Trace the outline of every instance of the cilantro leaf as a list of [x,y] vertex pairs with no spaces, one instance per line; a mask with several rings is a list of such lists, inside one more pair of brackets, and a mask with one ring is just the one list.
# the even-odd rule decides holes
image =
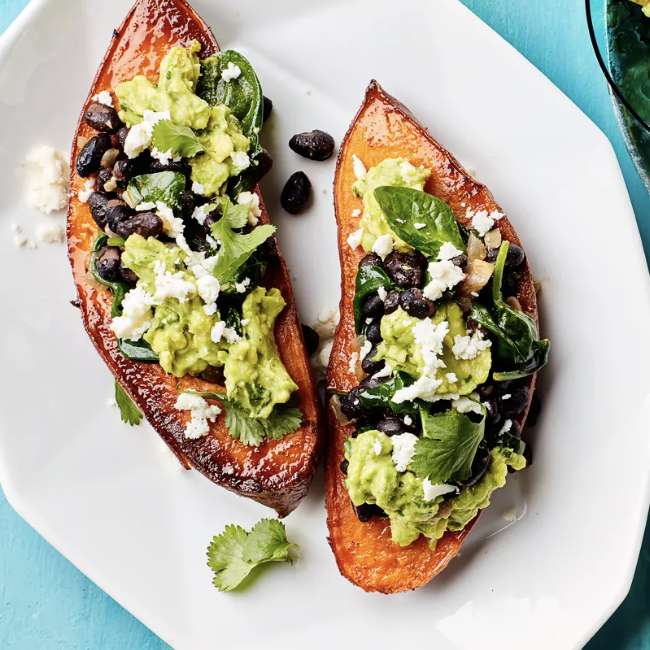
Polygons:
[[124,390],[117,380],[115,382],[115,399],[119,408],[122,421],[132,426],[140,424],[143,416],[142,414],[131,399]]
[[486,411],[483,407],[483,416],[480,423],[472,422],[468,416],[451,409],[444,413],[432,415],[422,412],[423,437],[416,443],[411,466],[417,475],[422,478],[428,478],[431,483],[436,484],[444,483],[449,480],[465,480],[471,476],[473,460],[478,447],[484,436]]
[[214,537],[207,550],[208,565],[215,573],[213,584],[222,592],[231,591],[239,586],[255,567],[268,562],[293,562],[297,557],[290,554],[290,549],[300,550],[299,546],[288,541],[284,524],[277,520],[263,519],[252,528],[249,533],[239,526],[228,525],[222,534]]
[[227,197],[222,203],[223,217],[212,226],[212,235],[216,240],[221,242],[218,259],[214,272],[215,276],[223,283],[231,281],[235,276],[237,271],[251,256],[259,246],[275,232],[275,227],[270,225],[257,226],[249,234],[241,234],[234,231],[246,225],[249,207],[248,205],[233,205]]
[[168,120],[160,120],[154,127],[152,133],[153,145],[161,152],[167,152],[171,150],[172,155],[190,158],[206,150],[192,129],[187,126],[179,126]]

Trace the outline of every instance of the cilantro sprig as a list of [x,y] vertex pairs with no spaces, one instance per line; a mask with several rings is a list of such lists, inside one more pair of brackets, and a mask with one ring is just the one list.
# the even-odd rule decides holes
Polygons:
[[226,592],[236,589],[255,568],[268,562],[287,562],[292,564],[301,548],[297,544],[288,542],[285,525],[276,519],[262,519],[248,532],[238,525],[227,525],[223,533],[214,537],[207,550],[208,565],[215,573],[213,582],[219,591]]
[[172,155],[187,158],[191,158],[205,151],[204,147],[200,142],[198,138],[191,128],[187,126],[179,126],[168,120],[161,120],[155,124],[152,133],[152,138],[154,146],[161,152],[166,152],[171,151]]
[[143,417],[142,414],[134,403],[124,390],[117,380],[115,382],[115,399],[119,408],[122,421],[132,426],[140,424]]

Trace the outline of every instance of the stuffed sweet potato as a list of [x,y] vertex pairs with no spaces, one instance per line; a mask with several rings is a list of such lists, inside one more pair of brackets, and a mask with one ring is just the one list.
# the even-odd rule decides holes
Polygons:
[[341,315],[327,375],[329,436],[326,475],[329,540],[342,575],[368,592],[396,593],[420,587],[448,565],[495,489],[503,484],[509,467],[520,470],[525,464],[521,436],[535,385],[535,373],[547,362],[549,343],[538,339],[536,294],[530,269],[516,233],[486,187],[472,178],[407,110],[373,81],[340,149],[335,182],[335,202],[342,277]]
[[221,52],[209,28],[183,0],[139,0],[114,35],[82,111],[72,149],[71,193],[67,232],[69,255],[84,325],[100,356],[141,411],[186,468],[194,468],[221,486],[275,509],[281,517],[291,512],[306,494],[319,460],[323,440],[317,398],[294,302],[288,270],[279,251],[256,183],[269,166],[268,154],[259,146],[263,99],[256,75],[246,60],[235,52]]

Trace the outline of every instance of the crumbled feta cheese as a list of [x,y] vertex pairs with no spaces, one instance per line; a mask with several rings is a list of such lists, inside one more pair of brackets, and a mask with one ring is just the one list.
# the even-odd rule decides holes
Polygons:
[[360,216],[361,214],[361,210],[359,209],[354,209],[352,213],[352,217],[356,218]]
[[361,244],[363,233],[363,229],[359,229],[350,234],[347,240],[348,245],[353,249],[357,249]]
[[246,152],[233,152],[230,156],[232,162],[234,166],[237,170],[242,171],[250,167],[250,158]]
[[211,340],[215,343],[219,343],[223,337],[226,327],[226,323],[223,321],[216,322],[211,331]]
[[186,425],[185,436],[189,439],[198,439],[209,434],[209,421],[214,423],[222,410],[216,405],[210,405],[201,396],[183,393],[179,396],[174,407],[180,411],[190,410],[191,416],[191,421]]
[[448,260],[443,261],[433,262],[429,264],[428,269],[431,279],[429,283],[425,287],[423,291],[426,298],[435,301],[440,299],[445,291],[450,290],[457,284],[465,278],[463,271]]
[[446,484],[431,484],[428,478],[425,478],[422,485],[425,501],[432,501],[440,496],[454,492],[457,492],[458,488],[454,486]]
[[87,179],[84,185],[84,188],[78,192],[78,198],[81,203],[87,203],[91,195],[95,192],[96,180],[96,175]]
[[424,361],[424,375],[434,377],[438,368],[444,367],[444,362],[438,356],[443,352],[443,342],[449,331],[449,326],[447,321],[443,321],[435,326],[429,317],[417,322],[413,327],[413,332],[416,344],[420,347],[422,357]]
[[370,341],[366,340],[363,345],[360,351],[359,357],[362,362],[371,350],[372,348],[372,344]]
[[317,355],[318,363],[323,370],[327,369],[333,345],[333,338],[324,343]]
[[369,317],[370,318],[366,318],[365,321],[366,325],[370,325],[373,321],[373,318]]
[[169,164],[172,160],[176,160],[178,157],[173,155],[172,150],[170,149],[162,153],[158,148],[154,147],[151,150],[151,156],[162,164],[165,165]]
[[401,389],[396,392],[393,397],[393,402],[399,404],[408,401],[412,401],[419,398],[431,402],[436,401],[436,391],[442,383],[442,380],[429,377],[423,375],[412,385]]
[[232,328],[225,328],[223,335],[227,343],[231,345],[241,340],[241,336]]
[[360,160],[356,154],[353,154],[353,169],[356,179],[360,179],[366,175],[367,171],[365,166],[361,160]]
[[172,209],[164,203],[159,201],[156,204],[157,215],[163,220],[163,232],[173,239],[177,239],[183,232],[184,228],[184,224],[181,218],[175,217]]
[[227,82],[238,78],[241,74],[241,69],[237,65],[232,62],[229,62],[227,67],[222,72],[222,79]]
[[245,278],[242,282],[238,283],[235,284],[235,288],[238,293],[245,293],[247,288],[250,284],[251,283],[250,278]]
[[197,286],[199,295],[206,304],[204,306],[204,310],[207,315],[213,315],[216,311],[217,308],[216,303],[220,289],[220,284],[216,277],[207,274],[197,279]]
[[417,222],[415,223],[414,224],[414,228],[418,230],[422,229],[426,227],[426,225],[425,223],[421,223]]
[[248,224],[252,226],[256,226],[261,215],[260,200],[257,194],[248,191],[246,192],[241,192],[237,198],[237,204],[242,205],[249,204]]
[[458,378],[456,374],[452,372],[446,374],[447,381],[452,384],[457,382]]
[[378,371],[372,376],[375,378],[379,378],[388,377],[392,375],[392,368],[388,363],[384,363],[386,364]]
[[387,297],[388,293],[386,289],[385,288],[380,286],[377,291],[378,295],[382,301],[385,301]]
[[372,252],[374,252],[380,256],[383,259],[389,255],[393,249],[394,243],[391,234],[385,234],[376,239],[372,247]]
[[154,297],[143,289],[137,286],[127,293],[124,298],[122,303],[123,315],[113,319],[110,326],[115,335],[119,338],[137,341],[146,333],[152,323],[153,315],[151,308],[155,303]]
[[462,255],[462,251],[458,250],[454,245],[449,242],[442,243],[442,245],[438,253],[437,259],[440,261],[445,261],[450,260],[460,255]]
[[136,211],[141,212],[148,212],[156,209],[156,203],[150,202],[141,202],[135,207]]
[[69,164],[67,155],[49,146],[40,146],[30,151],[26,159],[27,202],[33,207],[44,213],[49,213],[63,209],[67,206],[69,179]]
[[479,329],[470,336],[464,336],[456,335],[454,341],[452,351],[457,360],[472,360],[485,350],[491,347],[491,340],[484,339]]
[[47,222],[39,224],[36,230],[37,237],[41,242],[48,243],[63,243],[65,236],[65,230],[63,225],[51,220]]
[[171,116],[169,111],[155,112],[149,110],[145,110],[142,122],[131,127],[124,143],[124,152],[130,158],[136,157],[151,145],[153,128],[160,120],[171,120]]
[[495,222],[504,217],[504,216],[501,212],[495,211],[488,213],[487,210],[482,210],[478,212],[473,212],[469,209],[467,213],[467,218],[471,220],[473,229],[477,231],[480,237],[484,237],[494,226]]
[[177,299],[181,303],[186,302],[188,298],[196,294],[197,290],[194,283],[185,279],[185,274],[181,271],[174,273],[166,270],[165,262],[157,259],[154,263],[155,283],[156,291],[154,297],[156,303],[160,304],[164,299],[169,298]]
[[393,436],[390,439],[393,445],[392,460],[396,467],[397,471],[402,472],[406,471],[407,467],[411,461],[415,451],[415,446],[418,441],[418,437],[410,433],[404,433],[399,435]]
[[204,186],[200,183],[194,181],[192,185],[192,192],[193,192],[198,195],[203,196],[204,194]]
[[374,451],[377,456],[381,455],[382,451],[382,445],[381,440],[377,439],[376,439],[373,445],[373,447]]
[[113,107],[113,100],[111,92],[105,90],[93,96],[92,100],[102,104],[109,107]]
[[412,419],[409,415],[405,415],[403,419],[404,423],[406,426],[410,426],[413,424],[413,420]]
[[475,413],[479,415],[483,415],[483,408],[479,402],[469,398],[470,397],[462,396],[452,402],[452,407],[460,413],[466,413],[471,412]]
[[192,218],[199,222],[199,224],[203,225],[208,214],[210,210],[207,209],[211,206],[209,204],[205,204],[200,206],[195,207],[192,214]]
[[499,433],[502,434],[510,432],[512,428],[513,423],[511,419],[507,419],[504,423],[504,424]]
[[13,238],[13,245],[16,247],[21,247],[26,245],[28,240],[27,239],[24,235],[20,233],[16,233]]
[[510,394],[505,394],[502,396],[502,400],[507,400],[511,398],[513,396]]
[[350,358],[348,367],[351,374],[356,374],[357,365],[359,358],[359,353],[357,352],[353,352]]
[[337,308],[329,307],[331,308],[323,308],[318,314],[316,320],[313,325],[313,328],[321,339],[331,338],[334,334],[337,326],[340,320],[340,314]]
[[250,319],[244,319],[242,320],[241,321],[241,325],[244,327],[250,324]]

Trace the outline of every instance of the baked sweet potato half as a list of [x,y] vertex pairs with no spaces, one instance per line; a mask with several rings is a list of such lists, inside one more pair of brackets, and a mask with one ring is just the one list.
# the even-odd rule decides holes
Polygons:
[[[360,263],[366,254],[360,246],[355,248],[349,242],[359,227],[359,218],[364,209],[361,198],[351,190],[359,177],[358,164],[370,170],[386,159],[404,159],[416,168],[422,166],[431,172],[423,188],[425,192],[446,201],[458,225],[472,230],[471,215],[485,210],[489,214],[500,210],[489,190],[470,176],[453,156],[441,146],[405,107],[373,81],[367,89],[365,99],[341,145],[335,180],[335,201],[342,280],[340,323],[337,329],[327,376],[329,439],[326,461],[326,502],[330,544],[342,575],[368,592],[397,593],[417,588],[425,584],[445,567],[456,554],[479,515],[460,530],[445,532],[432,551],[424,534],[408,545],[401,546],[391,540],[391,523],[381,516],[357,517],[346,484],[345,441],[356,434],[357,426],[341,413],[340,397],[358,386],[364,375],[351,357],[359,352],[359,328],[355,326],[354,302],[356,281]],[[517,270],[516,297],[519,307],[531,317],[532,330],[537,330],[537,304],[533,280],[528,263],[524,261]],[[535,386],[535,374],[519,380],[528,398],[510,424],[520,431],[524,426]],[[521,243],[507,217],[503,217],[497,221],[492,236],[520,247]],[[425,227],[416,223],[415,228]]]
[[[192,41],[199,41],[201,60],[220,51],[211,30],[184,0],[139,0],[116,31],[86,100],[72,146],[71,185],[67,230],[68,251],[84,325],[95,347],[115,377],[185,468],[198,470],[213,482],[274,509],[282,518],[294,510],[307,492],[321,454],[323,438],[317,397],[294,301],[289,273],[277,246],[272,244],[262,287],[279,289],[286,304],[275,323],[275,337],[281,360],[297,387],[297,405],[302,410],[302,422],[297,430],[279,440],[266,439],[257,447],[247,446],[232,438],[226,430],[223,412],[209,427],[209,434],[192,440],[184,434],[191,413],[176,409],[179,378],[164,371],[160,364],[127,359],[121,352],[111,327],[112,293],[94,280],[90,268],[93,245],[100,232],[87,204],[80,199],[88,180],[79,176],[75,163],[82,147],[96,133],[84,119],[84,113],[102,91],[112,92],[121,83],[142,74],[155,83],[162,59],[173,46],[187,47]],[[225,392],[224,388],[212,382],[187,376],[182,389],[203,392]],[[260,225],[270,223],[257,186],[250,188],[259,197]],[[113,132],[109,135],[114,147],[118,136]]]

